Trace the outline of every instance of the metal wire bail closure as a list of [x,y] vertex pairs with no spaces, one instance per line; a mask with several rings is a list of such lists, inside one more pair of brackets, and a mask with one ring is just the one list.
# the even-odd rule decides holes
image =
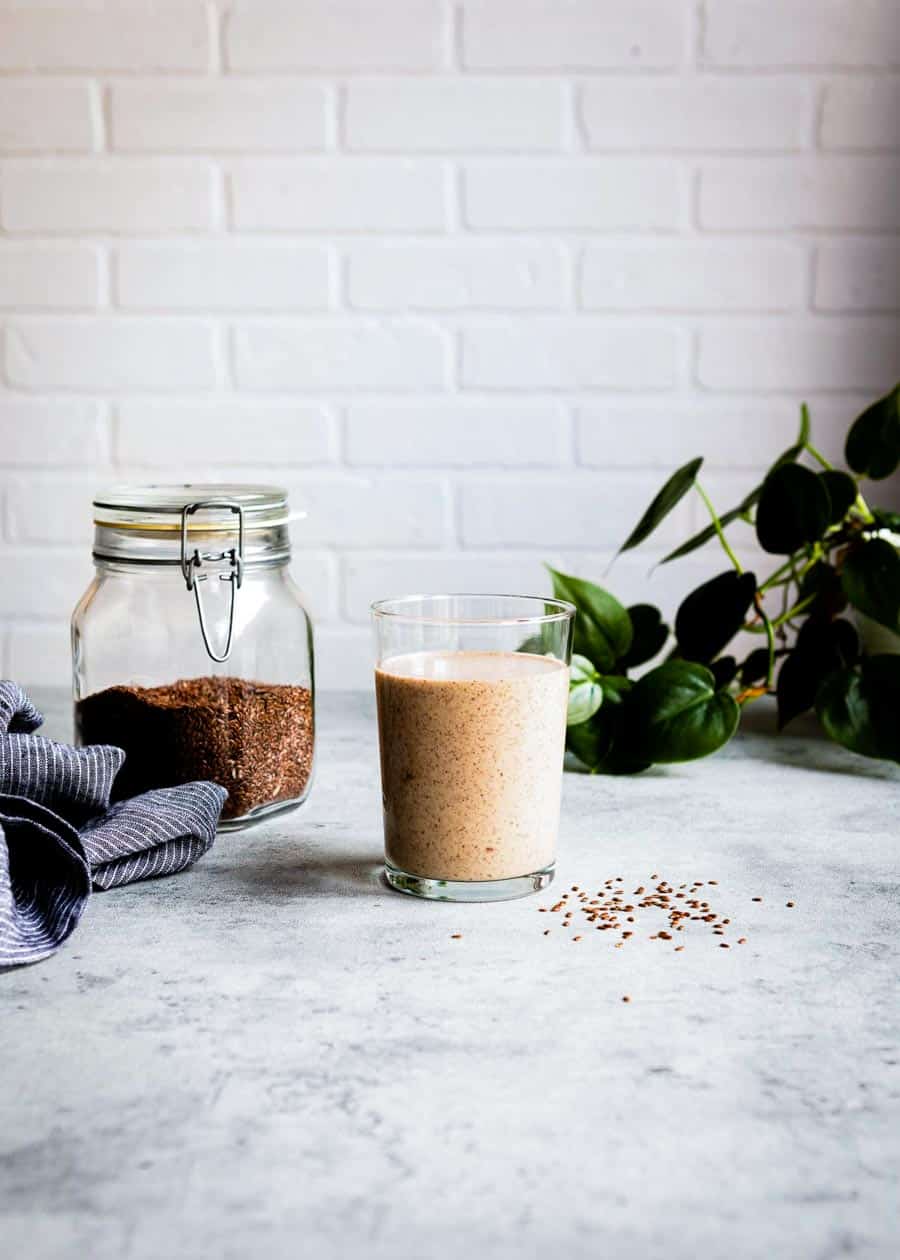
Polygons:
[[[241,588],[243,575],[244,527],[243,507],[233,500],[202,500],[185,505],[181,512],[181,569],[188,592],[193,591],[204,645],[209,657],[216,663],[224,663],[229,657],[232,649],[235,615],[236,590]],[[208,574],[198,572],[204,563],[225,561],[229,561],[230,567],[228,572],[219,574],[219,581],[231,582],[231,588],[228,623],[226,640],[222,654],[215,653],[211,645],[201,597],[199,584],[207,579]],[[188,518],[201,509],[229,510],[238,516],[238,533],[237,546],[217,553],[202,553],[195,547],[192,556],[188,556]]]

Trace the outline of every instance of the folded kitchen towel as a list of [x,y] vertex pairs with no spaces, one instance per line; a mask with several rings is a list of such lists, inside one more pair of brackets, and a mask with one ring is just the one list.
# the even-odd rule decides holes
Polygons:
[[37,961],[50,955],[74,931],[92,888],[103,890],[143,879],[176,873],[194,862],[211,847],[226,791],[211,782],[196,782],[155,790],[110,806],[110,790],[125,757],[121,749],[101,744],[79,748],[51,741],[35,733],[43,717],[17,684],[0,680],[0,967]]

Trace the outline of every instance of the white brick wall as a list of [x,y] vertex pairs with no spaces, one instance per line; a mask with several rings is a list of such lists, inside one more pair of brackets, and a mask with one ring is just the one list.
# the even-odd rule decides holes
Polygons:
[[[89,575],[90,491],[105,480],[216,477],[281,480],[310,515],[296,530],[296,574],[317,617],[322,685],[361,685],[368,677],[367,604],[377,596],[412,588],[546,590],[543,560],[600,578],[627,529],[670,467],[705,452],[710,490],[728,507],[793,436],[800,399],[810,400],[821,450],[839,459],[844,428],[869,395],[900,377],[900,13],[893,0],[401,0],[0,0],[0,670],[29,681],[67,678],[67,614]],[[686,502],[647,552],[621,558],[607,580],[627,600],[656,597],[671,612],[680,594],[723,564],[715,548],[647,578],[654,553],[703,521],[698,504]]]

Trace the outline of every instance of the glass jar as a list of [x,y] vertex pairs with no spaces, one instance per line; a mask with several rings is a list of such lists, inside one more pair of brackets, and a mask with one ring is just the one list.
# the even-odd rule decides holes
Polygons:
[[220,826],[225,829],[243,827],[269,814],[300,805],[310,790],[314,753],[314,695],[312,625],[288,569],[290,558],[287,492],[275,486],[230,484],[114,486],[94,498],[94,559],[97,574],[72,614],[75,733],[79,744],[106,743],[123,748],[127,759],[114,784],[117,799],[153,788],[200,779],[213,780],[229,790]]

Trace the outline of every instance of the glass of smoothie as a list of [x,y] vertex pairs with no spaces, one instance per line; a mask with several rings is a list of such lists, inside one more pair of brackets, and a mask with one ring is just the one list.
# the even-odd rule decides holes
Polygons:
[[491,901],[523,896],[546,887],[553,877],[558,831],[574,606],[548,597],[477,595],[417,595],[379,601],[372,606],[376,645],[376,684],[381,764],[387,882],[397,890],[427,898],[458,901]]

